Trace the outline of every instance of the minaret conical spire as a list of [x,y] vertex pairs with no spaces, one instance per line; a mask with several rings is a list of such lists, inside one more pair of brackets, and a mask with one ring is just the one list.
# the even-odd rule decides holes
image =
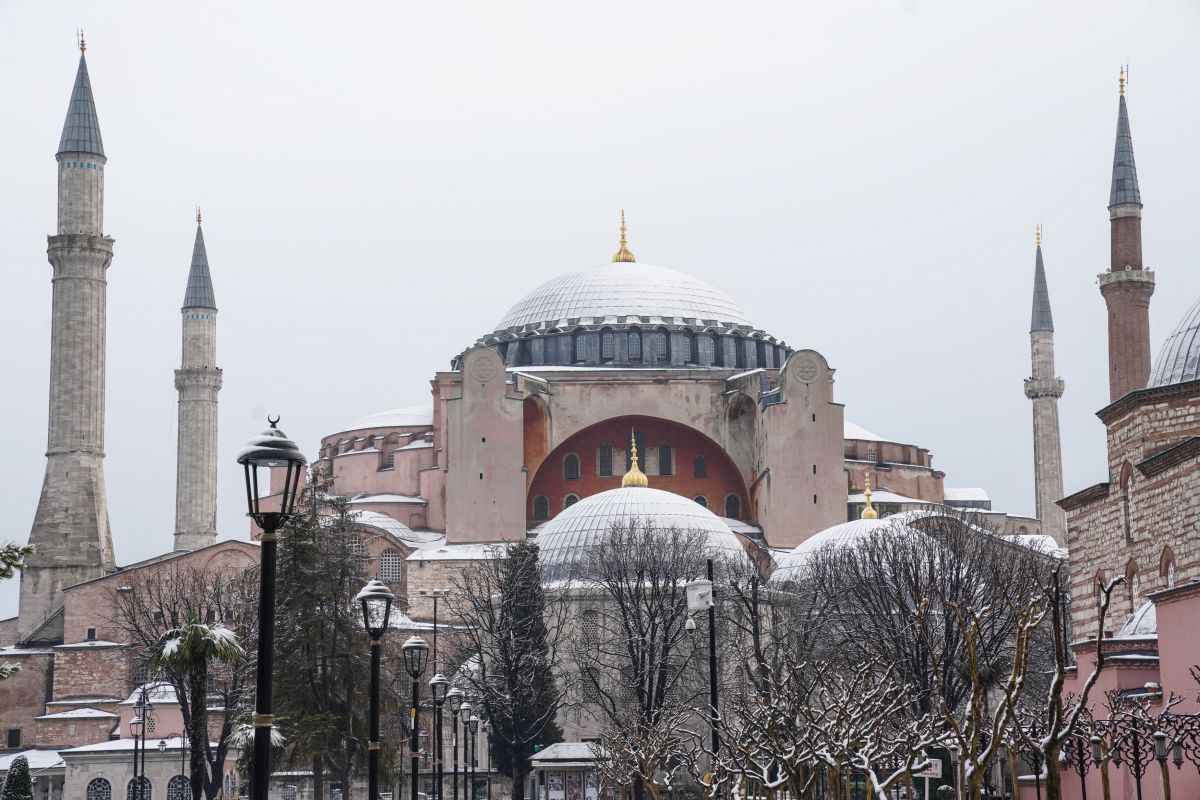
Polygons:
[[1041,227],[1039,224],[1036,235],[1036,248],[1034,286],[1031,325],[1030,331],[1053,331],[1054,329],[1043,260],[1041,241]]
[[70,153],[84,153],[105,157],[98,119],[84,52],[85,46],[81,43],[81,55],[57,154]]
[[1132,141],[1127,103],[1124,88],[1126,71],[1122,70],[1118,118],[1112,172],[1109,207],[1124,205],[1142,205],[1141,201]]
[[199,209],[197,209],[197,227],[191,263],[185,295],[183,308],[207,308],[216,309],[215,296],[208,262]]

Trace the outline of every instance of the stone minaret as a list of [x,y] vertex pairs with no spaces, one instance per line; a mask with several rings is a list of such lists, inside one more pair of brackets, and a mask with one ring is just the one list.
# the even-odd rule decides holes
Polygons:
[[1110,402],[1115,401],[1131,391],[1147,386],[1151,366],[1148,307],[1155,287],[1154,273],[1144,268],[1142,257],[1141,227],[1142,205],[1138,183],[1124,87],[1126,75],[1121,71],[1119,109],[1109,206],[1111,233],[1111,259],[1109,271],[1099,275],[1099,283],[1108,311]]
[[1031,326],[1030,331],[1032,374],[1024,383],[1025,395],[1033,402],[1036,514],[1041,523],[1043,533],[1053,536],[1060,545],[1065,543],[1065,513],[1056,503],[1063,495],[1063,484],[1058,402],[1064,391],[1064,381],[1055,375],[1054,352],[1054,331],[1041,246],[1041,226],[1037,229],[1034,285]]
[[37,549],[21,579],[19,637],[23,641],[50,641],[61,637],[61,618],[47,624],[61,602],[62,588],[115,570],[103,472],[106,328],[106,271],[112,259],[113,240],[103,233],[103,205],[105,157],[81,39],[81,58],[57,154],[58,204],[57,234],[48,237],[48,258],[52,268],[51,351],[47,467],[29,542]]
[[177,485],[175,546],[176,550],[193,550],[215,543],[216,532],[218,393],[222,385],[222,371],[216,367],[216,321],[217,311],[201,224],[201,216],[197,210],[197,229],[187,286],[182,310],[182,357],[180,369],[175,371],[175,385],[179,393],[178,424]]

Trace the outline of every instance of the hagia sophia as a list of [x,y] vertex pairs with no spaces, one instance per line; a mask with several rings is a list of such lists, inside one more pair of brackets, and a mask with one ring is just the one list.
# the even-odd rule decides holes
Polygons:
[[[1057,405],[1065,386],[1054,365],[1054,329],[1040,235],[1033,254],[1030,374],[1023,385],[1034,412],[1036,518],[996,511],[983,488],[950,484],[925,446],[874,433],[848,420],[832,366],[823,355],[758,327],[732,296],[678,270],[637,260],[623,213],[614,255],[549,280],[520,298],[496,321],[480,320],[480,338],[447,357],[449,368],[432,376],[429,404],[374,413],[325,435],[309,458],[356,511],[372,572],[391,585],[412,621],[428,620],[431,596],[473,559],[488,557],[488,545],[556,533],[555,542],[581,548],[630,510],[609,493],[637,461],[654,498],[664,523],[695,525],[774,564],[820,533],[858,519],[868,505],[883,516],[943,505],[973,510],[1007,535],[1047,537],[1070,552],[1075,630],[1082,638],[1095,618],[1094,581],[1116,573],[1129,578],[1120,622],[1148,602],[1177,603],[1200,597],[1196,493],[1200,478],[1200,303],[1178,324],[1152,366],[1148,311],[1156,276],[1142,264],[1141,205],[1126,98],[1121,89],[1111,199],[1112,265],[1099,279],[1107,309],[1111,404],[1098,413],[1108,430],[1109,481],[1064,496]],[[38,547],[21,579],[20,614],[0,622],[0,660],[19,664],[23,671],[0,685],[0,721],[9,751],[75,748],[122,735],[113,722],[140,675],[112,619],[110,596],[139,571],[185,562],[216,567],[253,563],[258,548],[249,529],[244,540],[216,542],[216,473],[216,436],[221,372],[216,344],[218,264],[209,265],[199,214],[181,313],[182,361],[173,378],[179,394],[178,490],[174,550],[138,564],[119,566],[108,525],[103,467],[106,272],[115,255],[103,221],[106,160],[85,56],[81,56],[58,151],[58,221],[48,251],[54,275],[47,471],[29,540]]]

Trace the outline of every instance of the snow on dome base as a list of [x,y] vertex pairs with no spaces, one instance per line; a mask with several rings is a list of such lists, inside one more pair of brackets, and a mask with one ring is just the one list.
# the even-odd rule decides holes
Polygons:
[[706,508],[683,496],[657,489],[641,487],[624,487],[610,490],[585,498],[564,510],[542,527],[536,539],[543,575],[552,580],[585,576],[589,552],[601,544],[615,524],[626,524],[632,520],[651,525],[657,530],[698,530],[706,533],[708,545],[715,558],[744,560],[748,557],[739,539],[722,520]]
[[607,263],[599,266],[559,276],[543,284],[514,305],[496,326],[497,332],[533,325],[556,326],[576,318],[588,325],[611,317],[638,316],[647,321],[669,317],[714,321],[729,326],[752,325],[743,310],[725,293],[694,277],[663,267],[642,263]]

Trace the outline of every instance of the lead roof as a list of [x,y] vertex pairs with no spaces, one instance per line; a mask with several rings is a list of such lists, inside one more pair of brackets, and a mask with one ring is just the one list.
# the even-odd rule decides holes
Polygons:
[[191,264],[184,301],[183,308],[203,308],[216,309],[215,296],[207,259],[206,250],[201,227],[197,226],[196,236]]
[[57,154],[72,153],[84,153],[105,157],[100,130],[85,57],[81,55],[75,82],[68,108]]
[[1053,331],[1054,329],[1042,254],[1042,247],[1038,245],[1036,251],[1034,288],[1030,331]]
[[1140,192],[1137,176],[1126,100],[1123,94],[1119,99],[1119,111],[1114,155],[1109,207],[1126,204],[1141,205]]

